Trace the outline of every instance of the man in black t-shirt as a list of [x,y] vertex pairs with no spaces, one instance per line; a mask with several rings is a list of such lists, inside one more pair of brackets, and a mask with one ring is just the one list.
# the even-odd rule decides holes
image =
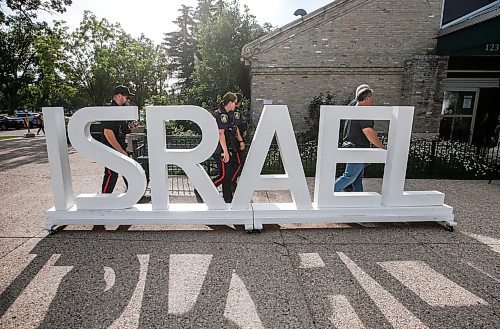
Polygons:
[[[360,84],[356,89],[354,97],[349,103],[347,106],[356,106],[358,101],[357,97],[359,93],[362,89],[370,88],[369,85],[365,84]],[[342,132],[342,136],[344,139],[347,131],[347,121],[345,120],[341,120],[340,129],[340,130]],[[349,192],[353,191],[352,183],[344,188],[344,191]]]
[[[374,124],[374,120],[350,120],[347,122],[346,133],[344,139],[344,143],[348,142],[352,147],[361,148],[369,148],[371,144],[372,144],[380,148],[385,148],[373,128]],[[337,179],[334,185],[334,192],[339,192],[344,190],[348,185],[352,184],[354,192],[363,192],[362,180],[364,172],[364,163],[347,163],[343,175]],[[369,88],[363,88],[358,92],[357,99],[357,103],[356,107],[367,106],[373,105],[373,91]],[[362,110],[358,108],[357,110]]]
[[[127,156],[125,137],[130,131],[129,125],[127,121],[102,121],[101,124],[102,129],[101,142],[106,145]],[[130,97],[134,95],[126,86],[121,85],[114,88],[114,95],[112,100],[110,106],[122,106],[127,105]],[[102,185],[102,193],[112,193],[117,182],[118,174],[110,169],[105,167]],[[124,177],[125,184],[128,186],[126,179]]]

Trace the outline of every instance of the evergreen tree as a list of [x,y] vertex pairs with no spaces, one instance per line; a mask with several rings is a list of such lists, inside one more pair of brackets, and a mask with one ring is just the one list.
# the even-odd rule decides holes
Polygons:
[[188,88],[192,87],[192,75],[194,68],[194,64],[196,49],[196,42],[194,34],[195,29],[194,12],[192,7],[182,5],[182,9],[179,9],[180,15],[174,22],[180,29],[177,31],[165,34],[164,43],[164,47],[167,55],[170,61],[170,69],[173,73],[173,77],[176,81],[173,88],[182,91]]
[[195,62],[195,70],[193,74],[194,87],[189,90],[189,95],[197,105],[212,108],[217,104],[218,97],[229,91],[242,91],[245,96],[249,97],[250,83],[248,69],[240,59],[240,53],[243,46],[264,34],[264,30],[256,21],[255,17],[249,13],[249,9],[245,5],[243,14],[240,10],[239,2],[235,0],[231,2],[218,1],[214,9],[221,10],[206,22],[200,25],[197,35],[197,50],[198,58]]
[[197,23],[196,28],[196,33],[198,31],[198,27],[203,25],[207,23],[213,16],[215,16],[217,11],[216,6],[214,3],[216,1],[212,0],[198,0],[198,5],[195,12],[195,19]]

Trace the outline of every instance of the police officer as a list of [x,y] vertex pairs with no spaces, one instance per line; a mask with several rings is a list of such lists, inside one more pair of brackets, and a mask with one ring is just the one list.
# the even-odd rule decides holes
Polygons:
[[238,165],[238,150],[244,150],[245,144],[234,119],[234,112],[237,102],[237,97],[234,93],[228,92],[223,97],[220,107],[214,114],[219,130],[219,143],[213,157],[216,163],[218,171],[218,175],[212,179],[213,182],[216,187],[222,184],[223,197],[226,203],[232,203],[233,191],[231,182]]
[[[246,144],[247,127],[247,123],[246,119],[243,115],[241,107],[243,98],[243,95],[240,93],[236,93],[237,99],[236,106],[234,112],[234,122],[236,126],[237,126],[242,137],[243,144]],[[232,186],[234,192],[237,186],[237,178],[241,175],[242,169],[246,160],[247,154],[247,150],[246,146],[243,148],[238,147],[236,153],[237,167],[233,175],[232,180]]]
[[[126,121],[102,121],[101,125],[102,129],[101,142],[106,145],[127,156],[125,136],[130,132],[130,127],[137,124],[135,123],[130,124]],[[113,97],[110,106],[124,106],[128,105],[129,100],[134,94],[130,92],[129,88],[122,85],[120,85],[114,88]],[[102,186],[102,193],[112,193],[117,182],[118,174],[109,168],[105,168]],[[128,183],[124,177],[125,185],[128,187]]]

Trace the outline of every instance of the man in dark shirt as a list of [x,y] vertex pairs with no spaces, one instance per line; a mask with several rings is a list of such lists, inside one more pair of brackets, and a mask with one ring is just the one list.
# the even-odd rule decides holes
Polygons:
[[[366,88],[370,88],[369,85],[365,84],[360,84],[356,89],[354,98],[349,102],[348,106],[356,106],[358,101],[357,98],[358,95],[361,90]],[[341,120],[340,129],[342,133],[342,137],[344,138],[346,134],[347,122],[346,120]],[[344,191],[349,192],[353,191],[352,183],[344,188]]]
[[[348,142],[352,147],[367,148],[372,144],[380,148],[385,148],[373,128],[374,124],[374,120],[349,120],[347,123],[346,134],[343,142]],[[363,192],[362,178],[363,178],[365,163],[347,163],[343,175],[336,180],[334,187],[334,192],[339,192],[352,183],[354,193],[355,192]],[[369,88],[362,88],[357,95],[357,106],[369,106],[373,105],[373,91]]]
[[[130,132],[129,126],[127,121],[102,121],[101,124],[102,129],[101,142],[106,145],[127,156],[125,138],[126,134]],[[121,85],[114,88],[114,95],[112,100],[110,106],[122,106],[127,105],[130,97],[134,95],[126,86]],[[112,193],[117,182],[118,174],[110,169],[105,167],[102,185],[102,193]],[[128,186],[126,179],[124,177],[125,184]]]

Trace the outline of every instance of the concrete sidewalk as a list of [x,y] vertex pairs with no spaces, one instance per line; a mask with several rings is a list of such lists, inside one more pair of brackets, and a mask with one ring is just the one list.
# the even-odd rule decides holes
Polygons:
[[[20,138],[0,141],[0,163],[2,188],[0,242],[0,328],[7,328],[304,328],[500,328],[500,222],[500,181],[468,181],[408,180],[408,190],[439,190],[446,194],[446,203],[453,207],[458,225],[453,233],[434,223],[293,225],[265,225],[263,234],[246,234],[243,227],[223,226],[71,226],[59,228],[57,234],[48,236],[42,228],[46,210],[53,205],[45,139],[39,137],[30,139]],[[102,167],[69,150],[75,193],[99,191]],[[290,199],[289,193],[263,192],[254,196],[260,202],[276,202]],[[382,181],[371,178],[365,185],[367,190],[378,191]],[[194,196],[178,196],[172,202],[195,202]]]

